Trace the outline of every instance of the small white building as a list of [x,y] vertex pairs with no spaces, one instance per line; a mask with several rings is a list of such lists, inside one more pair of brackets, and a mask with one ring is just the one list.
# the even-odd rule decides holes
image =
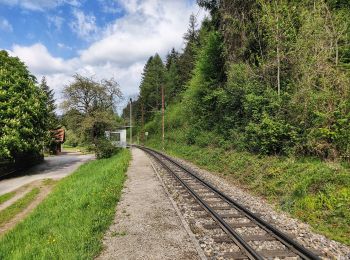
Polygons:
[[105,134],[106,138],[111,141],[111,143],[115,146],[119,147],[126,148],[127,144],[126,137],[126,131],[128,131],[124,128],[125,129],[119,129],[112,131],[106,131]]

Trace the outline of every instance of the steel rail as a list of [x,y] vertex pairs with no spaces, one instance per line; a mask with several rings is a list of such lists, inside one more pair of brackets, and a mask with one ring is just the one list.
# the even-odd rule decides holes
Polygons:
[[[171,158],[155,150],[146,147],[134,146],[148,152],[152,152],[160,156],[169,161],[199,181],[204,185],[216,193],[220,197],[224,200],[229,204],[239,211],[245,216],[254,222],[260,227],[269,233],[293,252],[304,259],[313,259],[317,260],[322,259],[316,255],[312,252],[276,228],[261,218],[256,215],[252,212],[239,203],[235,201],[219,190],[198,176],[192,171],[186,167],[180,164]],[[154,157],[161,161],[155,155]]]
[[226,232],[232,236],[232,238],[236,244],[245,254],[250,259],[256,259],[263,260],[264,258],[255,251],[237,232],[218,214],[202,199],[201,199],[199,195],[180,178],[175,172],[156,156],[152,154],[152,152],[140,147],[139,148],[149,153],[167,170],[186,188],[200,205],[215,219]]

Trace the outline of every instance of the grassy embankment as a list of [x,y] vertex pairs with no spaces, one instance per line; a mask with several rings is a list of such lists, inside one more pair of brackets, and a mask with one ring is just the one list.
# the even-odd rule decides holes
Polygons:
[[0,212],[0,226],[12,218],[17,214],[24,210],[36,197],[39,194],[40,190],[39,188],[35,188],[30,191],[22,198],[18,200],[14,203]]
[[[245,152],[241,152],[209,146],[201,147],[194,145],[187,145],[177,137],[182,135],[181,131],[174,130],[168,134],[168,140],[165,147],[167,153],[190,161],[210,171],[218,173],[234,183],[238,184],[248,189],[253,193],[266,198],[280,209],[288,212],[293,216],[310,224],[315,231],[326,235],[330,238],[350,245],[350,166],[337,163],[328,163],[312,158],[304,158],[300,159],[274,156],[260,156]],[[151,138],[147,145],[161,150],[161,143],[159,139]]]
[[17,193],[13,192],[11,192],[1,195],[0,196],[0,204],[1,204],[12,198]]
[[115,210],[115,206],[120,197],[126,170],[130,159],[130,154],[128,150],[124,150],[112,158],[93,161],[84,164],[74,173],[58,183],[51,194],[34,210],[32,214],[0,240],[0,259],[91,259],[99,253],[102,247],[101,240],[105,231],[112,222]]

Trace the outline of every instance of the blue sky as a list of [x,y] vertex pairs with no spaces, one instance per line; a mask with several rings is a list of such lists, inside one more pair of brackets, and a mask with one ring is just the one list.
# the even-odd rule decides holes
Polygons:
[[13,56],[17,56],[25,62],[31,72],[40,79],[42,76],[46,76],[49,84],[55,91],[58,102],[60,101],[61,92],[64,85],[69,83],[73,74],[78,73],[98,79],[114,77],[120,84],[125,96],[137,94],[142,70],[147,58],[157,52],[164,57],[173,46],[180,51],[183,46],[182,36],[187,30],[189,15],[195,13],[200,22],[206,14],[196,5],[195,0],[54,0],[0,0],[0,49],[5,49]]

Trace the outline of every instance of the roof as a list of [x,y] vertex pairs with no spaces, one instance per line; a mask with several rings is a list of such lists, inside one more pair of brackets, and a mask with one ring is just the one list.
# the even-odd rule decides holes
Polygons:
[[54,134],[56,140],[54,141],[59,142],[63,143],[65,140],[65,130],[62,128],[58,128],[60,129],[53,130]]

